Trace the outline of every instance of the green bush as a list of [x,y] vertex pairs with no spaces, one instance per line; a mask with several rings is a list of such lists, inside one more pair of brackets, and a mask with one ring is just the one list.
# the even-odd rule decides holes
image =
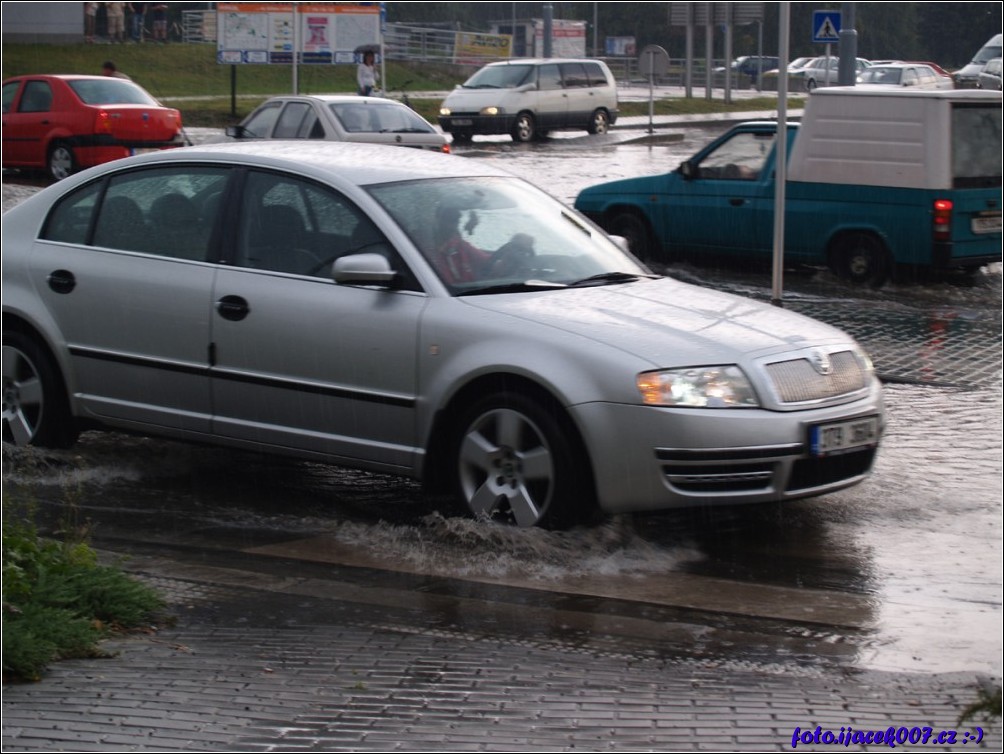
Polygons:
[[3,533],[3,610],[2,614],[3,670],[5,680],[37,680],[48,665],[60,659],[101,656],[99,641],[113,632],[137,627],[150,618],[163,604],[154,591],[117,569],[99,564],[96,552],[76,534],[65,542],[41,536],[32,521],[31,508],[11,502],[14,496],[7,494],[4,498]]

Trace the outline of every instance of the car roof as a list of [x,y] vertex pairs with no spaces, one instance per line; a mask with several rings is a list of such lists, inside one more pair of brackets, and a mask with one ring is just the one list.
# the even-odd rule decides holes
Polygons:
[[505,176],[513,179],[513,174],[482,161],[417,149],[404,149],[398,146],[312,140],[256,140],[248,142],[228,142],[167,150],[114,162],[115,166],[146,164],[182,163],[190,161],[206,161],[232,164],[236,162],[263,167],[292,170],[302,175],[312,175],[321,179],[336,177],[336,183],[343,180],[356,185],[369,185],[399,181],[448,177]]
[[604,62],[594,58],[514,58],[509,60],[493,62],[484,67],[495,67],[511,65],[538,65],[552,63],[585,62],[600,63]]
[[[67,81],[78,80],[88,80],[97,79],[104,80],[110,78],[102,75],[76,74],[22,74],[10,77],[4,81],[19,79],[26,79],[30,78],[37,79],[43,78]],[[114,80],[121,81],[128,83],[136,83],[129,80],[116,77]]]
[[365,97],[357,95],[335,94],[290,94],[288,95],[277,95],[269,98],[266,102],[300,100],[308,100],[326,104],[363,104],[384,105],[394,107],[407,107],[402,103],[396,100],[379,97]]

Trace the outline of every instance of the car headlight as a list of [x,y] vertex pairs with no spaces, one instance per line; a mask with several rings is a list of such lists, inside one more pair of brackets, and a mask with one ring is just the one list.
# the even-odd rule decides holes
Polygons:
[[503,108],[496,106],[488,106],[480,109],[480,115],[485,116],[496,116],[501,114],[504,112]]
[[738,366],[729,365],[653,371],[639,374],[635,380],[644,404],[659,406],[714,408],[746,408],[759,406],[755,392],[742,370]]
[[442,116],[450,116],[452,112],[450,108],[445,107],[441,107],[439,113]]

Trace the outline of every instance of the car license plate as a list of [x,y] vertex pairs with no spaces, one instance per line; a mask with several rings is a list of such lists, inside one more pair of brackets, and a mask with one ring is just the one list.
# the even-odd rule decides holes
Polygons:
[[813,456],[824,456],[876,445],[879,438],[879,424],[878,417],[872,416],[851,420],[811,426],[810,441],[811,452]]
[[473,121],[470,119],[454,119],[450,122],[454,126],[469,126],[473,125]]
[[998,215],[976,216],[971,219],[971,229],[974,234],[984,234],[998,232],[1002,232],[1002,217],[999,213]]

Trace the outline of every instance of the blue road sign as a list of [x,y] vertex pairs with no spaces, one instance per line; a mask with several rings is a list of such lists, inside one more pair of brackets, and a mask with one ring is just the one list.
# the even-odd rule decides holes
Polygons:
[[816,43],[834,43],[839,42],[839,34],[841,27],[841,11],[813,11],[812,41]]

